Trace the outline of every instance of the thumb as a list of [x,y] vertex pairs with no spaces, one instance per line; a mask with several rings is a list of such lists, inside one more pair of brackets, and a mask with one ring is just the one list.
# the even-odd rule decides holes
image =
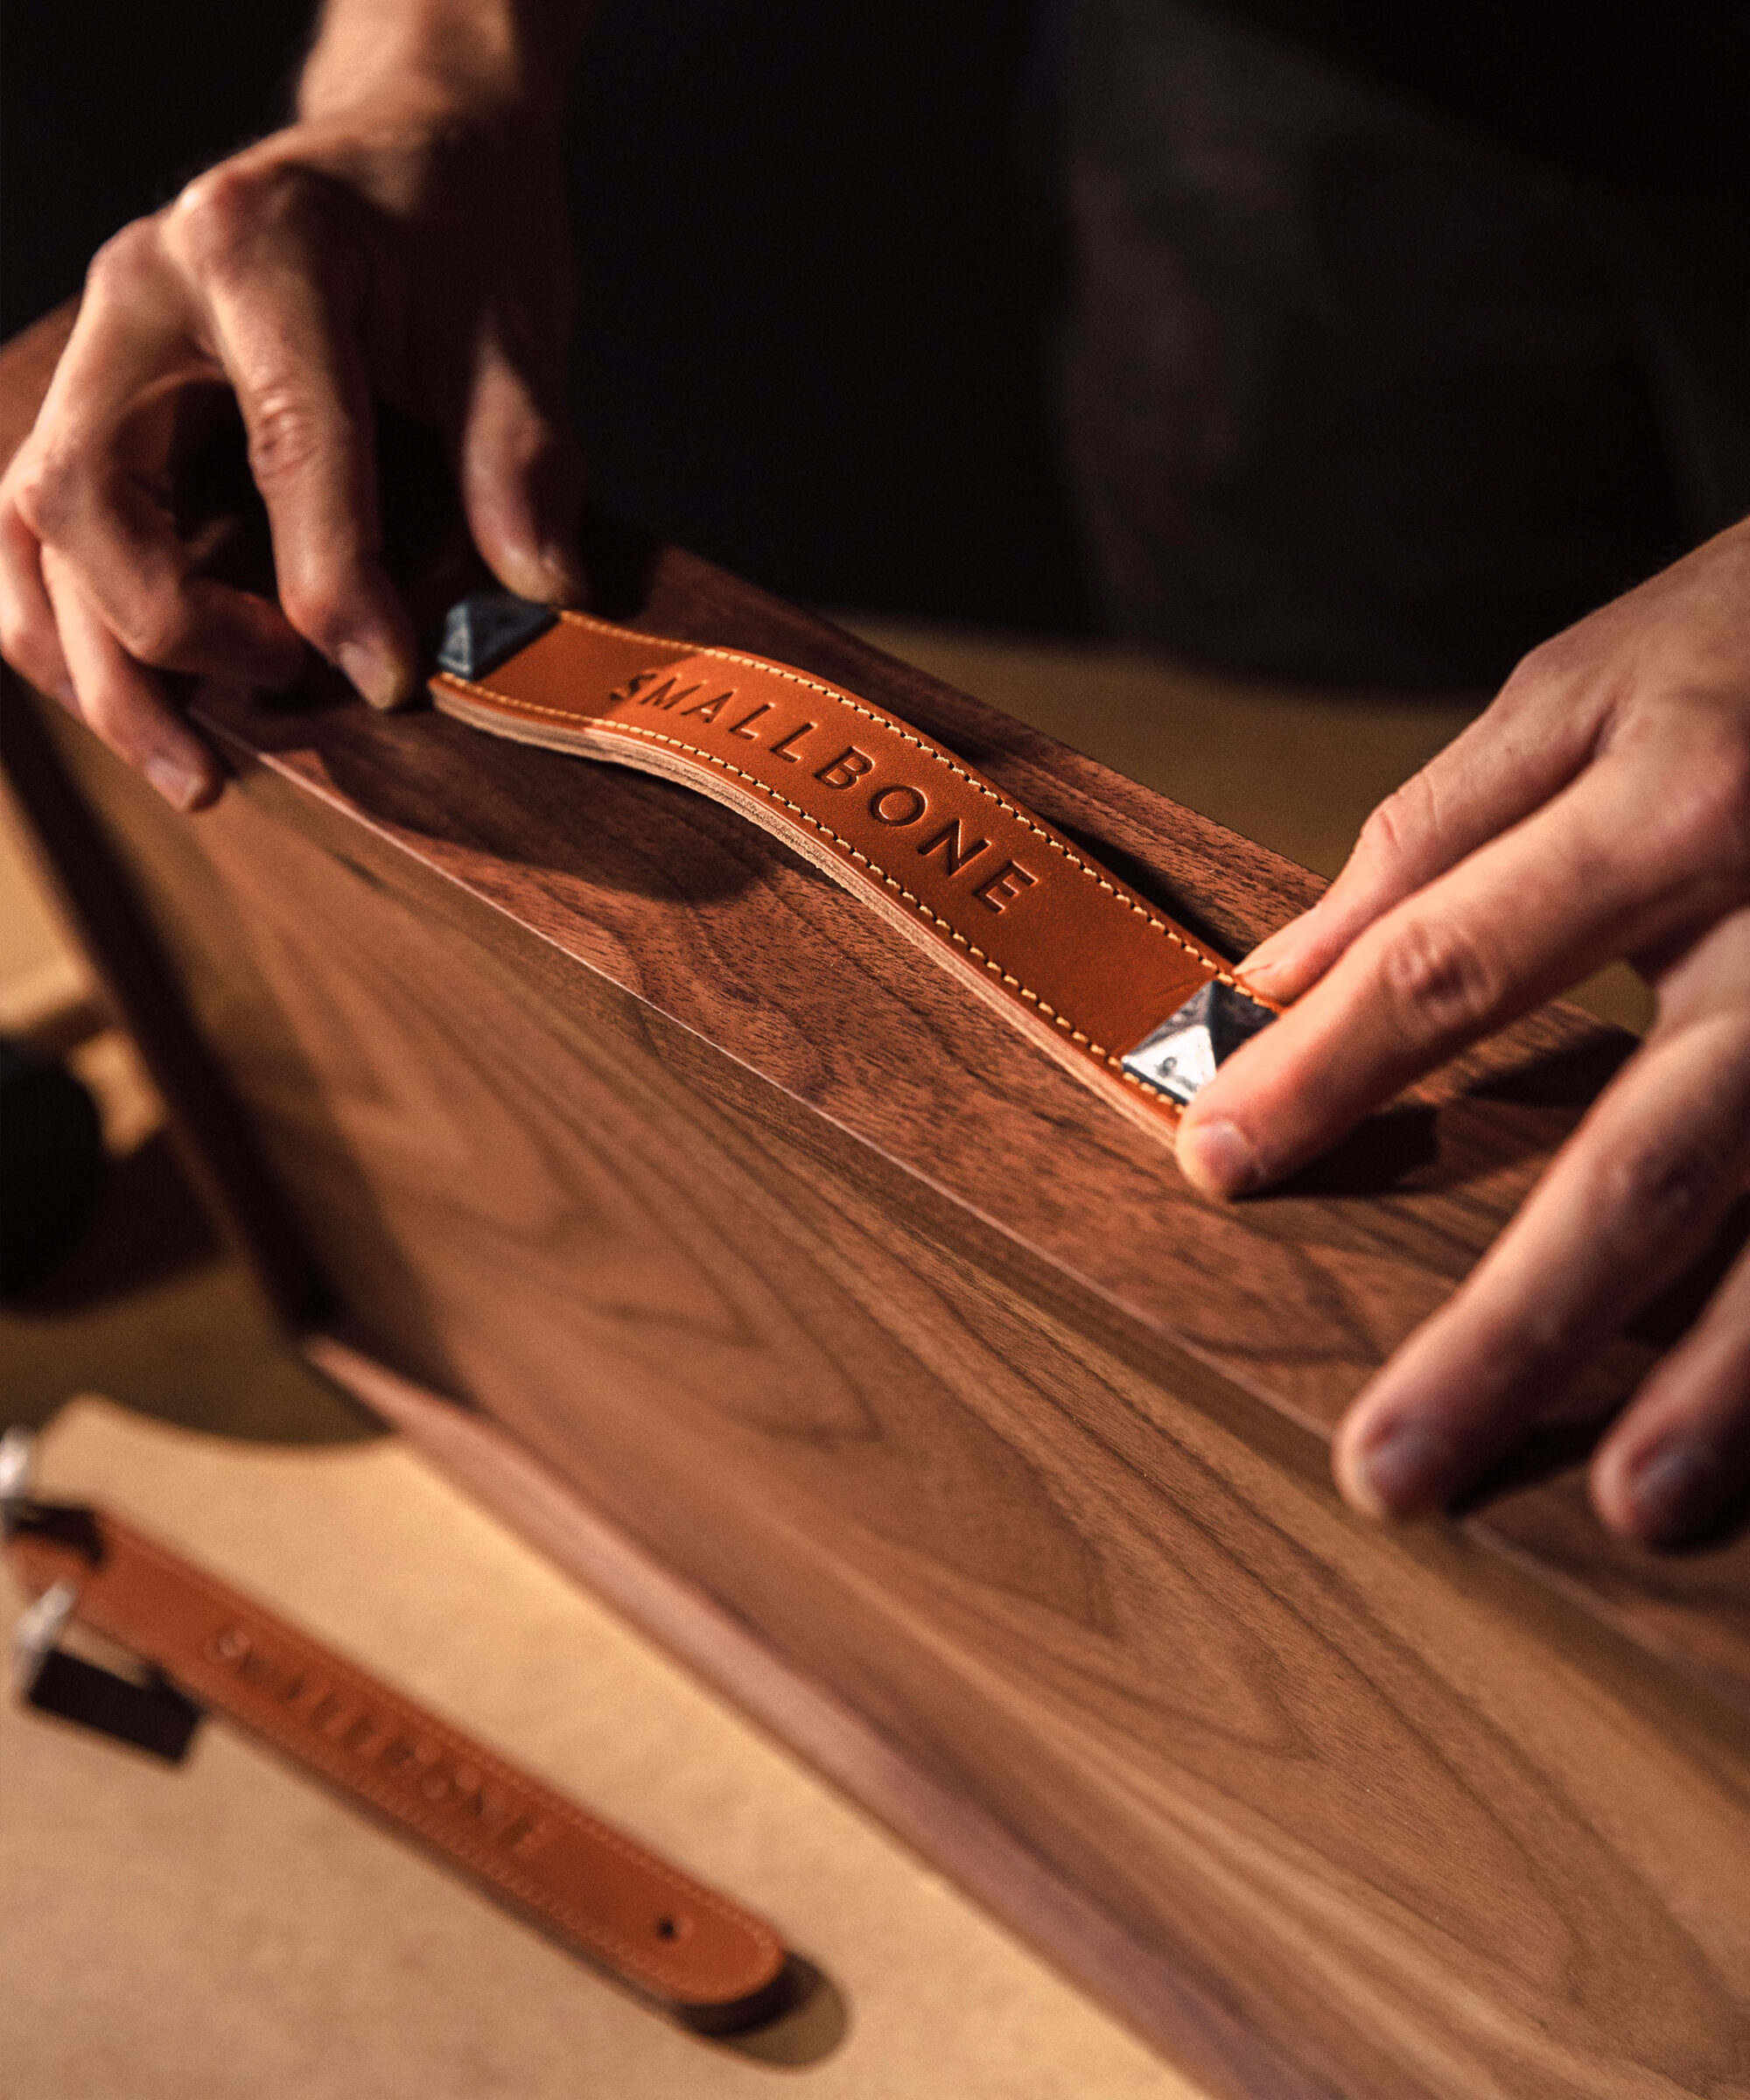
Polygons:
[[528,380],[496,343],[482,352],[464,416],[458,472],[465,513],[477,549],[502,584],[522,597],[547,603],[575,603],[583,596],[584,579],[575,542],[576,515],[582,486],[582,462],[557,416],[543,408]]

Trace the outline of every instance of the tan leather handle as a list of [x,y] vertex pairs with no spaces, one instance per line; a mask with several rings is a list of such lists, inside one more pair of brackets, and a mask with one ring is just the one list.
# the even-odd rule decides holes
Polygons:
[[6,1550],[22,1580],[34,1594],[71,1585],[73,1616],[157,1669],[200,1704],[223,1713],[470,1874],[581,1952],[704,2029],[739,2026],[775,2008],[788,1956],[772,1928],[227,1585],[105,1511],[27,1508],[13,1520]]
[[894,716],[801,670],[738,652],[648,635],[577,612],[558,614],[494,593],[455,608],[430,691],[442,710],[497,735],[638,767],[697,789],[759,823],[876,910],[1096,1090],[1156,1136],[1169,1138],[1180,1109],[1230,1048],[1269,1021],[1276,1009],[1247,991],[1222,961],[1069,841],[948,751]]

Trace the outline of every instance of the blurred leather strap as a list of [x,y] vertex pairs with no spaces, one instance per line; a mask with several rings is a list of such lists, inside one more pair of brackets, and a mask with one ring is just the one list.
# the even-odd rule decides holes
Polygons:
[[[973,768],[894,715],[801,670],[736,651],[655,637],[570,611],[559,615],[484,597],[458,606],[430,692],[443,711],[500,736],[632,766],[679,781],[740,811],[871,906],[1078,1076],[1157,1137],[1170,1138],[1180,1105],[1124,1061],[1179,1010],[1212,983],[1228,987],[1254,1027],[1277,1011],[1245,990],[1222,958]],[[486,644],[470,652],[469,608],[481,608]],[[514,643],[507,654],[491,639],[508,628]],[[484,659],[468,676],[456,667]]]
[[24,1586],[37,1595],[64,1581],[78,1590],[73,1617],[158,1670],[200,1704],[225,1715],[534,1917],[548,1931],[699,2027],[726,2027],[761,2015],[778,1991],[788,1957],[773,1929],[328,1649],[258,1604],[103,1510],[28,1505],[11,1525],[6,1550]]

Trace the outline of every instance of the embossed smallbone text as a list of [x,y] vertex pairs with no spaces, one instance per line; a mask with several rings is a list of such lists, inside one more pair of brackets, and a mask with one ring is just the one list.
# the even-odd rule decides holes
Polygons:
[[609,706],[628,702],[669,713],[696,727],[710,726],[727,715],[720,733],[753,746],[780,763],[805,766],[814,780],[833,794],[856,794],[871,818],[895,834],[914,834],[912,850],[952,880],[964,875],[968,893],[991,914],[1003,914],[1039,883],[1039,875],[1012,858],[997,858],[991,840],[969,830],[962,817],[934,811],[927,787],[878,775],[878,759],[851,743],[834,748],[835,738],[808,750],[808,739],[819,738],[822,724],[811,719],[792,720],[771,700],[738,708],[738,688],[718,689],[714,679],[683,684],[679,677],[654,671],[636,674],[609,696]]
[[424,1809],[444,1811],[458,1824],[478,1830],[516,1858],[527,1862],[542,1850],[556,1832],[544,1817],[520,1810],[509,1794],[464,1758],[453,1755],[434,1737],[379,1711],[321,1671],[270,1651],[243,1625],[234,1621],[211,1634],[202,1649],[206,1661],[227,1670],[312,1736],[321,1737],[359,1766],[393,1780]]

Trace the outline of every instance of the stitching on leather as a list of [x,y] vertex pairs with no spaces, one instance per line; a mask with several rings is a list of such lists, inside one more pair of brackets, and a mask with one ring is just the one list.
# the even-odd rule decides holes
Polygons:
[[[492,1879],[599,1946],[617,1951],[626,1964],[658,1982],[686,1984],[686,1971],[666,1969],[650,1959],[646,1951],[571,1908],[564,1899],[522,1873],[496,1852],[477,1848],[464,1833],[407,1802],[402,1795],[382,1784],[368,1765],[361,1768],[270,1714],[264,1720],[251,1713],[248,1724],[277,1739],[297,1755],[328,1761],[335,1776],[429,1835],[440,1848],[452,1849]],[[466,1758],[633,1865],[691,1900],[701,1901],[729,1923],[771,1949],[777,1943],[750,1918],[734,1910],[706,1887],[691,1882],[566,1801],[432,1717],[420,1712],[412,1724],[444,1739]],[[227,1612],[242,1608],[271,1619],[206,1577],[202,1572],[156,1549],[149,1539],[129,1530],[129,1547],[156,1561],[177,1579],[192,1583]],[[369,1692],[385,1704],[403,1709],[397,1718],[407,1720],[410,1703],[340,1658],[321,1654],[321,1661],[365,1682]],[[317,1646],[290,1628],[274,1621],[273,1633],[307,1651]]]
[[[1228,985],[1248,998],[1254,997],[1220,962],[1079,857],[1068,844],[1041,825],[1028,812],[1008,802],[998,789],[977,778],[929,739],[841,690],[782,666],[724,648],[690,644],[613,626],[571,610],[560,608],[561,620],[599,634],[650,642],[664,648],[684,648],[690,654],[712,657],[743,665],[786,680],[829,697],[892,732],[950,771],[1046,843],[1083,874],[1170,942],[1186,950],[1214,973],[1214,980]],[[568,710],[539,709],[564,717]]]
[[[700,1903],[768,1952],[782,1952],[779,1942],[758,1921],[732,1907],[706,1886],[683,1877],[661,1860],[432,1716],[424,1713],[341,1657],[331,1656],[309,1639],[206,1576],[200,1569],[158,1550],[148,1537],[107,1518],[131,1549],[164,1569],[176,1580],[192,1585],[228,1614],[241,1610],[267,1622],[273,1634],[365,1684],[368,1693],[405,1721],[444,1740],[466,1762],[480,1768],[525,1797],[693,1903]],[[325,1742],[292,1729],[270,1711],[264,1718],[249,1709],[246,1724],[275,1740],[297,1757],[318,1762],[344,1786],[365,1794],[390,1813],[426,1834],[440,1850],[449,1850],[542,1913],[570,1927],[579,1937],[617,1955],[626,1966],[661,1986],[690,1987],[690,1973],[653,1962],[647,1950],[620,1937],[507,1862],[501,1854],[476,1846],[466,1832],[418,1808],[381,1782],[370,1768],[346,1760]]]
[[1176,1118],[1182,1115],[1185,1104],[1128,1068],[1119,1058],[1108,1060],[1114,1064],[1124,1080],[1170,1109]]
[[[789,800],[763,780],[714,752],[662,732],[607,718],[581,716],[517,698],[508,705],[573,722],[587,722],[595,729],[660,743],[700,758],[745,781],[802,819],[864,865],[951,939],[984,963],[984,967],[1096,1057],[1130,1078],[1120,1056],[1098,1044],[1031,988],[1025,985],[945,919],[904,886],[899,879],[803,807]],[[444,680],[503,704],[508,697],[446,670]],[[1210,958],[1181,940],[1179,943],[1222,982],[1234,984]],[[1144,1091],[1158,1094],[1158,1090],[1138,1080]]]

